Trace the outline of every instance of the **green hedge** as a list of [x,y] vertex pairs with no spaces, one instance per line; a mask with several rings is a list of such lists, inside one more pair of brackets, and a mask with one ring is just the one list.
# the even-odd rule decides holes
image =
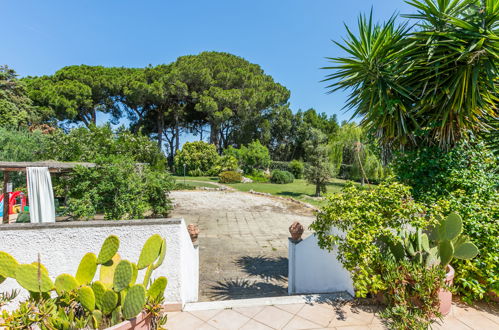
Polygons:
[[242,181],[242,177],[241,173],[233,171],[224,171],[219,174],[219,182],[222,183],[239,183]]
[[292,173],[287,171],[275,170],[272,173],[270,181],[273,183],[280,184],[286,184],[291,183],[294,181],[294,177]]

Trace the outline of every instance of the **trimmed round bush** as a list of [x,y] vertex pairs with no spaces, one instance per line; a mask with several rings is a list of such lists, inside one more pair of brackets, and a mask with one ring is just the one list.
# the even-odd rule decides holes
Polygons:
[[300,179],[303,177],[305,167],[303,162],[298,160],[293,160],[289,163],[288,168],[289,166],[289,171],[293,174],[295,178]]
[[287,171],[275,170],[272,173],[270,181],[273,183],[280,184],[284,184],[291,183],[294,181],[294,177],[292,173]]
[[219,182],[222,183],[239,183],[242,181],[242,177],[241,173],[233,171],[224,171],[219,174]]

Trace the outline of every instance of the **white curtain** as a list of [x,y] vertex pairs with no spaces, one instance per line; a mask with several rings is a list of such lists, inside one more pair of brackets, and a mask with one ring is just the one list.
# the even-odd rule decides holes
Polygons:
[[30,223],[55,222],[55,210],[53,190],[50,173],[47,167],[28,167],[26,172],[27,174],[27,179],[29,203]]

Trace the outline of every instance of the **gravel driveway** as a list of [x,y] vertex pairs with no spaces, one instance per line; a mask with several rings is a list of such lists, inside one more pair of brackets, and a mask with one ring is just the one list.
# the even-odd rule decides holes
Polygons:
[[[171,196],[176,205],[170,216],[184,218],[187,224],[192,223],[197,224],[200,229],[199,241],[200,251],[200,301],[274,296],[287,294],[288,250],[288,228],[293,221],[299,221],[307,228],[314,219],[312,211],[298,204],[274,198],[233,191],[208,191],[195,190],[191,191],[172,191]],[[306,230],[303,237],[309,236],[310,232]]]

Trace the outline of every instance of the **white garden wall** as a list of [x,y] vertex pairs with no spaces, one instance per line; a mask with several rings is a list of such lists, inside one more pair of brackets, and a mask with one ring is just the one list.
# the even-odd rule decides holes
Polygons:
[[288,258],[289,262],[288,287],[288,294],[317,293],[330,293],[346,291],[353,296],[354,292],[352,281],[349,273],[336,258],[336,254],[335,249],[331,252],[319,248],[316,237],[312,235],[296,243],[289,238]]
[[[92,252],[97,255],[105,238],[112,234],[118,236],[120,240],[119,254],[122,258],[137,263],[144,242],[153,234],[159,234],[167,240],[167,250],[165,260],[162,265],[153,272],[152,278],[166,275],[168,283],[165,293],[165,304],[182,303],[198,301],[199,261],[198,247],[192,244],[183,219],[148,219],[146,220],[114,221],[83,221],[31,224],[12,224],[0,225],[0,251],[4,251],[12,255],[21,263],[31,263],[37,260],[39,253],[41,261],[47,268],[52,279],[62,273],[75,274],[81,259],[86,252]],[[9,291],[13,289],[20,288],[14,279],[8,279],[0,285],[0,291]],[[141,281],[146,270],[141,270],[137,281]]]

